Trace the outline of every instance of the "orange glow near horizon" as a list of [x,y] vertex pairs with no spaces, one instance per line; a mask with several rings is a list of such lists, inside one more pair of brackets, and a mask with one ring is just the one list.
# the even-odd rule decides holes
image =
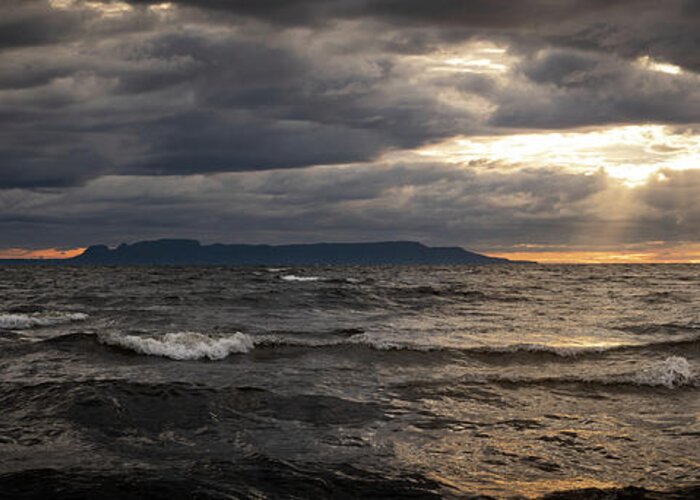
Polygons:
[[[562,263],[585,264],[662,263],[700,264],[700,243],[696,244],[683,244],[676,247],[624,249],[619,251],[601,250],[585,250],[553,251],[533,249],[525,252],[516,246],[517,250],[511,251],[481,252],[490,256],[516,260],[534,261],[543,264],[557,264]],[[68,249],[33,249],[13,248],[0,250],[0,259],[66,259],[81,255],[86,249],[82,247]]]
[[700,264],[700,244],[693,244],[680,246],[675,248],[623,250],[619,251],[580,250],[564,251],[520,251],[487,253],[491,256],[505,258],[513,260],[526,260],[533,261],[543,264],[557,264],[561,263],[584,264],[643,264],[647,263],[672,264]]
[[63,250],[54,248],[42,249],[31,249],[13,248],[0,250],[0,259],[35,259],[39,260],[44,259],[65,259],[74,257],[81,254],[85,251],[85,248],[80,247],[78,248],[67,249]]

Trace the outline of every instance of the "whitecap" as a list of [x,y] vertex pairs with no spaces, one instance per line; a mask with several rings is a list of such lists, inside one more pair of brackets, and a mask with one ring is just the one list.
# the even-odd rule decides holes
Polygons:
[[568,346],[526,343],[518,344],[486,346],[476,347],[470,350],[481,353],[517,353],[521,352],[530,353],[547,353],[562,357],[575,357],[588,354],[602,353],[626,347],[625,345],[602,345],[584,346],[576,345]]
[[142,354],[166,357],[176,360],[196,360],[200,359],[221,360],[234,353],[246,353],[253,349],[253,341],[248,335],[238,332],[228,336],[212,336],[195,332],[175,332],[156,337],[151,337],[131,335],[121,335],[113,333],[100,335],[98,340],[105,344],[125,348]]
[[19,313],[0,314],[0,329],[8,329],[13,330],[20,329],[25,329],[63,324],[78,321],[83,321],[87,319],[89,315],[82,313],[73,313],[48,312],[44,313],[31,314]]
[[633,380],[640,385],[663,386],[669,388],[674,388],[690,384],[694,378],[692,369],[690,364],[686,358],[678,356],[671,356],[659,362],[642,370]]
[[675,356],[670,356],[661,361],[642,368],[635,372],[622,372],[602,374],[589,374],[583,373],[557,376],[531,377],[525,376],[499,375],[468,377],[463,377],[462,381],[490,381],[523,384],[558,383],[571,383],[598,384],[604,386],[629,385],[653,387],[665,387],[669,389],[675,389],[686,386],[692,386],[698,384],[690,364],[686,358]]
[[290,274],[288,275],[284,275],[279,278],[283,280],[289,282],[309,282],[318,281],[322,279],[317,276],[301,276]]

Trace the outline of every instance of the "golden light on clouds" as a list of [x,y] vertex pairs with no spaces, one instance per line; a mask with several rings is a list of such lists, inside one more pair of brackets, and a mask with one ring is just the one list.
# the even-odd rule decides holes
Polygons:
[[114,1],[112,2],[104,2],[69,0],[49,0],[49,4],[55,9],[63,9],[61,10],[80,8],[86,8],[98,12],[104,17],[114,17],[123,15],[134,10],[132,6],[125,2]]
[[602,168],[610,176],[622,180],[629,185],[641,184],[652,174],[661,169],[682,170],[700,168],[700,135],[675,131],[671,126],[655,125],[629,125],[613,127],[560,132],[537,132],[498,136],[459,137],[419,150],[419,155],[453,163],[464,163],[477,160],[487,159],[492,162],[502,162],[511,166],[530,167],[561,167],[580,172],[594,172]]
[[415,62],[429,72],[495,74],[507,72],[516,60],[513,56],[509,55],[506,49],[490,42],[484,41],[473,41],[448,50],[442,50],[428,55],[408,56],[403,60]]
[[660,62],[655,60],[649,56],[644,56],[637,59],[637,63],[650,70],[653,71],[665,73],[673,75],[677,75],[682,73],[683,71],[681,67],[668,63]]

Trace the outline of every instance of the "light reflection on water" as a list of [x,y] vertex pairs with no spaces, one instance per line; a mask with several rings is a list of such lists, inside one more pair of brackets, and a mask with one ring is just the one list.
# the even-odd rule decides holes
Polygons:
[[[24,329],[0,328],[0,395],[6,423],[0,423],[0,455],[10,458],[0,466],[0,474],[38,468],[128,470],[195,470],[200,462],[228,463],[235,469],[250,460],[273,475],[308,469],[332,485],[336,473],[357,482],[374,473],[384,481],[399,477],[413,489],[417,476],[440,483],[444,494],[472,493],[535,496],[562,489],[637,485],[663,490],[697,483],[700,472],[696,438],[700,435],[700,312],[700,278],[691,266],[524,266],[487,268],[311,268],[274,272],[240,269],[47,269],[0,269],[3,291],[0,314],[26,314],[28,323],[60,313],[87,313],[87,319]],[[104,341],[103,334],[162,339],[168,332],[197,332],[188,348],[197,348],[196,338],[224,339],[240,330],[255,345],[246,353],[233,352],[223,360],[174,361],[166,356],[148,356],[134,348]],[[251,491],[272,486],[229,484],[235,474],[210,480],[224,488]],[[292,274],[317,280],[284,281],[279,274]]]

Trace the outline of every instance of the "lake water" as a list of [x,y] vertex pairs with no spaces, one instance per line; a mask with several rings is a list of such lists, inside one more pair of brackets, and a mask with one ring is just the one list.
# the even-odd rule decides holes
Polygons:
[[0,498],[223,498],[458,497],[472,494],[541,496],[555,491],[636,486],[692,498],[700,492],[700,273],[699,266],[510,266],[277,268],[194,268],[0,267]]

